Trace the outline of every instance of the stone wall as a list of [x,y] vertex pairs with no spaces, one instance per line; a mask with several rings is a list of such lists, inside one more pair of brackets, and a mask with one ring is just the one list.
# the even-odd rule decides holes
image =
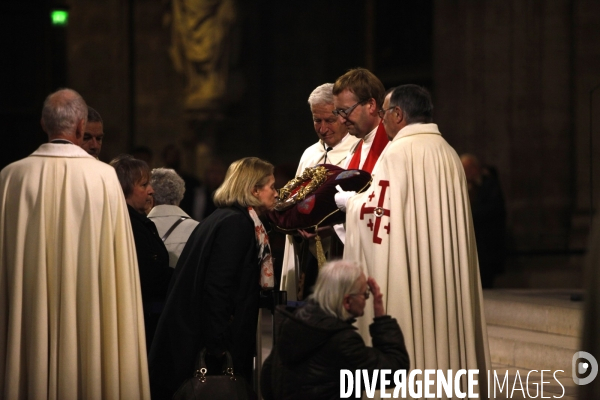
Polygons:
[[137,0],[132,2],[112,0],[103,1],[87,0],[70,1],[71,14],[68,32],[68,77],[69,85],[80,92],[89,104],[100,112],[104,121],[105,138],[101,158],[107,162],[118,154],[129,151],[132,146],[149,146],[153,151],[155,164],[160,166],[160,151],[167,144],[183,141],[187,131],[182,105],[182,79],[175,73],[168,55],[169,29],[164,22],[166,6],[163,2]]
[[507,199],[510,230],[513,248],[517,250],[567,250],[571,245],[575,227],[573,215],[589,212],[589,174],[588,133],[586,91],[593,83],[593,77],[600,81],[597,40],[600,30],[598,22],[598,3],[587,1],[554,0],[550,1],[513,1],[502,2],[436,2],[434,17],[434,75],[436,119],[449,142],[460,152],[471,152],[498,168]]
[[[208,120],[197,120],[183,109],[184,93],[184,77],[176,73],[168,54],[171,37],[168,15],[170,3],[140,0],[123,1],[70,0],[71,23],[68,29],[68,84],[80,91],[86,100],[102,114],[105,121],[106,140],[101,158],[107,161],[134,146],[147,145],[154,151],[154,165],[160,165],[160,151],[166,144],[175,143],[183,148],[186,156],[184,168],[195,173],[206,160],[205,155],[216,155],[228,162],[244,156],[260,156],[278,164],[297,163],[304,149],[316,140],[306,99],[315,86],[333,80],[348,68],[365,64],[362,38],[364,34],[364,15],[357,7],[338,9],[336,1],[325,1],[320,4],[291,3],[284,6],[274,6],[270,1],[237,2],[239,14],[229,90],[229,101],[215,118]],[[337,13],[338,18],[326,23],[329,16]],[[133,82],[130,81],[130,63],[133,63]],[[133,48],[129,41],[133,31]],[[129,17],[132,6],[134,18]]]

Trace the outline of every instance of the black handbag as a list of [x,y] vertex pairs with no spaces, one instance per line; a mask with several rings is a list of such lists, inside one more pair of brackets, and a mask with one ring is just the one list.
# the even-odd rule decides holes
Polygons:
[[253,390],[242,376],[234,374],[232,358],[229,352],[225,352],[223,372],[221,375],[208,375],[205,359],[206,347],[199,354],[196,363],[196,369],[193,377],[186,380],[173,395],[172,400],[256,400],[257,396]]

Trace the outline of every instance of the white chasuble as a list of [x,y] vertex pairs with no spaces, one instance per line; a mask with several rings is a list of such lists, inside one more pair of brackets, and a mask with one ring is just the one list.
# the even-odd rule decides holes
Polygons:
[[114,169],[92,157],[74,144],[43,144],[30,156],[5,167],[0,175],[0,399],[49,399],[64,400],[87,399],[150,399],[141,293],[135,246],[124,196]]
[[345,137],[334,147],[331,150],[327,151],[327,145],[321,140],[307,148],[302,155],[296,172],[296,177],[302,174],[306,168],[325,163],[342,167],[345,163],[350,151],[360,139],[357,138],[347,133]]
[[[301,175],[305,169],[327,161],[327,163],[341,167],[350,153],[351,148],[360,140],[349,134],[348,134],[331,150],[327,152],[326,147],[321,140],[306,149],[303,154],[300,161],[296,172],[296,176]],[[287,291],[287,298],[292,301],[297,299],[297,267],[298,262],[293,245],[293,239],[291,235],[286,235],[286,239],[282,269],[282,276],[279,289]]]
[[[436,124],[412,124],[402,129],[393,140],[380,159],[370,188],[363,193],[352,197],[348,202],[346,224],[347,233],[344,257],[363,263],[369,275],[375,278],[382,290],[386,312],[398,320],[404,335],[412,369],[439,369],[443,370],[478,369],[479,393],[487,397],[487,370],[491,368],[475,240],[466,182],[462,165],[456,152],[442,137]],[[357,323],[365,342],[370,343],[368,327],[373,318],[372,302],[368,301],[365,314]]]

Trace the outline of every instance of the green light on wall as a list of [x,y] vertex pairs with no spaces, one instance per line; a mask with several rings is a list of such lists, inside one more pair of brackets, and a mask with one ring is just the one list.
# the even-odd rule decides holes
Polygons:
[[51,12],[51,17],[52,25],[55,26],[66,26],[68,21],[68,11],[62,10],[54,10],[52,11]]

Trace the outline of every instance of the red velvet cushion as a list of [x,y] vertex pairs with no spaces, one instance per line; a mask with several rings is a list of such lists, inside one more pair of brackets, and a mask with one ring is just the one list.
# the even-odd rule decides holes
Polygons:
[[337,192],[336,186],[339,185],[343,190],[361,192],[367,189],[371,180],[371,176],[368,172],[360,170],[348,170],[329,164],[321,164],[328,169],[326,181],[323,183],[303,200],[291,207],[283,211],[279,211],[273,210],[268,213],[268,217],[274,226],[278,229],[284,231],[293,231],[299,229],[305,230],[319,226],[327,226],[345,222],[345,213],[341,212],[336,205],[334,197]]

